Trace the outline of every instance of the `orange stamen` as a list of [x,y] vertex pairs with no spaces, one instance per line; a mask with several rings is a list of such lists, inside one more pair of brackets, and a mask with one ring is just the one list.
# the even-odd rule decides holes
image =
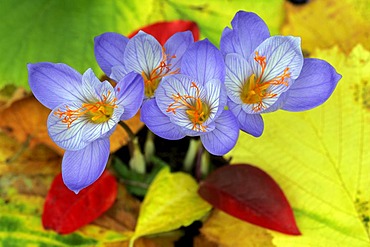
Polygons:
[[176,115],[176,109],[188,109],[184,112],[186,112],[189,118],[193,125],[192,130],[205,132],[208,127],[202,124],[208,119],[209,115],[209,108],[200,98],[200,90],[196,84],[193,81],[190,88],[196,88],[196,96],[186,95],[181,95],[178,93],[172,96],[174,102],[169,105],[166,112],[171,112]]
[[[171,71],[171,64],[167,64],[168,54],[165,53],[165,49],[166,48],[162,47],[162,59],[158,66],[151,71],[149,75],[148,76],[145,72],[141,72],[144,80],[145,88],[145,95],[148,97],[152,97],[154,94],[154,92],[157,88],[161,79],[165,76],[177,74],[179,73],[179,69],[177,69],[173,71]],[[176,56],[172,54],[171,58],[176,58]]]
[[80,117],[86,115],[89,117],[92,122],[96,123],[100,123],[105,122],[109,120],[113,113],[113,109],[118,107],[115,103],[117,101],[117,97],[108,102],[108,99],[111,93],[109,90],[107,95],[102,95],[103,100],[95,103],[83,103],[81,107],[75,110],[71,110],[67,104],[66,109],[64,112],[59,109],[53,114],[60,118],[61,118],[63,123],[67,124],[67,128],[70,128],[73,122],[77,120]]
[[286,79],[290,77],[289,69],[288,67],[284,69],[283,74],[276,77],[268,81],[262,82],[262,79],[264,75],[267,63],[265,56],[260,56],[256,50],[254,59],[261,67],[261,71],[257,79],[255,74],[251,75],[248,80],[244,83],[241,94],[241,99],[244,103],[249,104],[257,104],[253,107],[253,111],[258,112],[267,107],[263,102],[264,99],[269,98],[273,98],[278,95],[275,93],[268,92],[268,88],[272,85],[283,85],[288,86]]

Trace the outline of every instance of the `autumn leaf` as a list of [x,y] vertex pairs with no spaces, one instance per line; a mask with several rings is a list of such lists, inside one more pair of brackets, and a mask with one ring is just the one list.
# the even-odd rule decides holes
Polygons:
[[44,145],[40,145],[36,147],[29,148],[24,146],[24,144],[20,144],[19,142],[5,134],[0,132],[0,173],[1,181],[4,181],[4,175],[10,175],[13,177],[20,175],[26,176],[41,175],[49,175],[53,176],[58,173],[59,173],[61,160],[60,156],[54,152]]
[[61,234],[68,234],[85,225],[91,222],[97,218],[112,206],[117,196],[117,182],[114,176],[106,171],[99,177],[99,179],[90,186],[82,190],[77,194],[68,189],[65,185],[62,179],[62,173],[56,176],[50,188],[47,196],[45,200],[44,208],[42,218],[42,222],[45,229],[52,229]]
[[286,21],[282,28],[282,34],[298,36],[302,37],[302,45],[303,49],[313,53],[315,48],[329,48],[336,45],[347,54],[360,42],[365,48],[370,49],[370,37],[369,33],[370,27],[370,0],[344,0],[340,1],[334,0],[327,0],[323,1],[317,0],[313,0],[303,5],[295,5],[286,1],[285,5],[286,15]]
[[207,239],[216,244],[215,246],[232,247],[252,247],[257,246],[270,247],[274,246],[272,243],[272,237],[268,230],[250,224],[229,215],[218,210],[214,210],[209,219],[205,222],[203,226],[200,230],[202,235]]
[[132,241],[142,236],[156,234],[174,230],[182,226],[189,226],[193,221],[201,219],[210,209],[210,205],[201,199],[197,193],[198,186],[195,180],[190,175],[180,172],[174,173],[170,173],[169,168],[165,167],[159,172],[150,186],[145,198],[141,206],[139,216]]
[[239,219],[244,220],[250,223],[287,234],[296,235],[301,235],[296,225],[292,210],[284,194],[277,183],[266,173],[262,170],[254,166],[246,164],[236,164],[222,167],[216,170],[207,177],[201,184],[198,191],[201,197],[215,207]]
[[268,172],[279,183],[292,206],[296,216],[297,223],[302,233],[300,237],[292,237],[272,232],[273,242],[276,246],[370,246],[369,226],[368,221],[370,214],[369,208],[370,189],[370,157],[368,151],[370,147],[370,69],[370,52],[358,44],[347,57],[337,47],[329,50],[316,50],[313,55],[329,61],[343,77],[331,98],[323,105],[313,110],[300,113],[295,113],[280,111],[274,113],[264,114],[265,130],[262,137],[256,139],[246,134],[241,135],[236,147],[232,150],[228,156],[233,158],[233,162],[246,162],[255,164]]

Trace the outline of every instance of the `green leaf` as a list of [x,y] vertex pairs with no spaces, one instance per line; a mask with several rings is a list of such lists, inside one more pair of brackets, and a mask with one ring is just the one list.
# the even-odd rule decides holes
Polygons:
[[303,236],[294,237],[272,232],[274,244],[278,246],[370,246],[369,224],[370,209],[370,157],[369,153],[370,133],[370,69],[370,53],[361,46],[356,46],[347,58],[337,47],[330,50],[317,50],[314,55],[330,62],[343,77],[331,98],[322,106],[310,111],[299,113],[295,113],[280,111],[263,115],[265,122],[265,131],[261,137],[257,139],[246,134],[242,134],[235,149],[227,156],[233,157],[233,163],[244,162],[254,164],[267,171],[281,186],[294,210],[299,228]]
[[282,11],[283,0],[271,0],[232,2],[225,0],[220,0],[211,2],[203,0],[190,1],[184,0],[177,1],[171,0],[156,1],[152,0],[130,1],[113,0],[109,1],[99,0],[65,0],[61,1],[39,0],[21,0],[17,1],[9,0],[3,0],[1,4],[0,31],[3,37],[0,41],[0,53],[2,57],[0,64],[0,89],[6,85],[11,84],[29,89],[27,78],[26,64],[45,61],[66,63],[82,73],[88,68],[92,68],[97,74],[102,74],[94,58],[93,43],[94,37],[104,32],[118,32],[126,35],[139,28],[152,23],[165,20],[184,19],[197,22],[200,26],[202,37],[206,37],[216,44],[218,44],[223,28],[228,25],[236,12],[240,9],[256,12],[262,16],[270,26],[272,33],[277,33],[283,18]]
[[138,220],[133,238],[133,240],[141,236],[156,234],[174,230],[182,226],[189,226],[193,221],[201,219],[211,208],[211,206],[200,198],[197,193],[198,185],[194,179],[188,174],[180,172],[174,173],[170,173],[169,168],[165,166],[158,174],[150,186],[146,196],[141,206]]

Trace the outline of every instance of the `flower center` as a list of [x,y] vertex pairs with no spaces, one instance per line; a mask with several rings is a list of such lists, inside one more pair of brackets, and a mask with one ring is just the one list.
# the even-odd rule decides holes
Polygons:
[[[169,75],[177,74],[179,73],[179,69],[177,69],[173,71],[171,71],[171,67],[170,69],[171,64],[167,64],[167,60],[168,56],[165,52],[165,50],[163,46],[162,49],[162,59],[159,65],[152,70],[149,74],[142,72],[142,76],[144,81],[145,90],[144,88],[145,97],[150,98],[154,96],[154,93],[163,77]],[[170,58],[176,58],[175,54]]]
[[286,79],[290,77],[289,69],[288,67],[284,69],[283,74],[276,77],[268,81],[262,81],[265,72],[266,66],[266,56],[259,56],[258,52],[256,51],[254,59],[261,67],[261,72],[258,79],[254,73],[247,79],[243,85],[241,92],[240,97],[243,103],[248,104],[257,104],[253,107],[253,111],[258,112],[266,108],[265,104],[263,102],[264,99],[277,97],[278,93],[271,93],[268,88],[272,85],[283,85],[288,86]]
[[61,121],[66,124],[69,129],[75,120],[82,116],[86,116],[92,123],[99,124],[107,121],[111,118],[113,114],[114,108],[117,108],[117,105],[114,103],[118,100],[115,97],[113,100],[107,101],[111,93],[109,90],[107,95],[103,95],[103,100],[93,103],[83,103],[81,107],[75,110],[70,109],[67,105],[65,111],[58,110],[53,113],[63,120]]
[[195,96],[189,95],[182,95],[178,94],[172,96],[174,102],[169,105],[166,112],[171,112],[176,115],[176,109],[186,109],[185,112],[188,118],[191,122],[193,126],[192,125],[192,130],[205,132],[207,128],[204,123],[210,115],[210,109],[208,105],[200,99],[200,90],[196,84],[193,81],[190,87],[196,90]]

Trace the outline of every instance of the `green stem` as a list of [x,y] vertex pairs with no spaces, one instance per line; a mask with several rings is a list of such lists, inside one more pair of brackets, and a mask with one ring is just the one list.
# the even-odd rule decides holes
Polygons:
[[148,129],[146,140],[144,146],[144,154],[146,162],[149,163],[151,159],[154,155],[155,151],[154,136],[154,134],[149,130]]
[[191,138],[189,145],[186,155],[184,159],[184,163],[183,165],[184,171],[189,172],[193,169],[195,157],[197,156],[197,152],[199,147],[200,144],[201,146],[200,140],[192,139]]
[[129,137],[128,144],[129,148],[130,156],[131,157],[129,163],[131,169],[134,170],[139,173],[144,174],[145,174],[146,170],[146,166],[145,159],[141,151],[140,145],[139,144],[138,139],[134,134],[127,124],[120,120],[119,125],[123,127]]
[[195,172],[195,176],[198,182],[201,181],[202,173],[202,167],[201,169],[202,163],[202,155],[204,151],[203,145],[199,145],[198,151],[197,152],[196,161],[195,165],[196,163]]

